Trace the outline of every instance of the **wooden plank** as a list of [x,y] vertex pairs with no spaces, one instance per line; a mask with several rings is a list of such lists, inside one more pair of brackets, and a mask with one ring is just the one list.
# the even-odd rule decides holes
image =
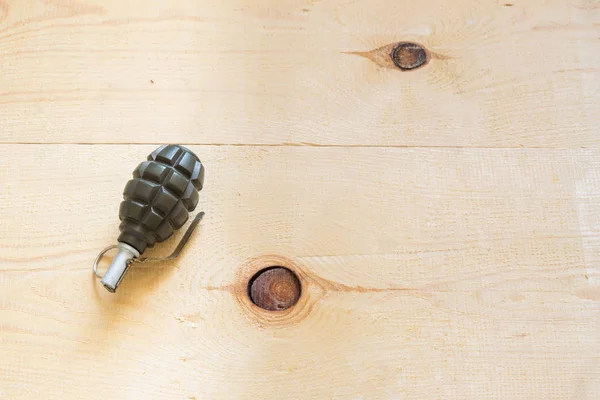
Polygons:
[[[379,398],[384,399],[470,398],[475,399],[597,399],[600,388],[600,150],[588,149],[429,149],[190,146],[206,164],[207,178],[198,208],[208,213],[180,259],[172,263],[132,267],[116,296],[105,292],[91,275],[91,262],[99,250],[116,239],[120,193],[134,166],[155,146],[95,145],[0,145],[0,168],[0,398],[129,399]],[[258,268],[273,264],[287,265],[299,272],[304,291],[298,304],[286,312],[275,314],[255,308],[247,299],[245,283]],[[165,255],[174,245],[173,241],[153,251]]]
[[[0,143],[162,143],[166,141],[202,144],[311,144],[330,145],[516,147],[599,147],[598,118],[600,114],[600,5],[594,0],[517,1],[475,0],[373,1],[320,0],[201,1],[163,0],[1,0],[0,5]],[[434,56],[426,67],[408,72],[382,67],[364,55],[371,51],[384,59],[391,44],[407,40],[422,43]]]

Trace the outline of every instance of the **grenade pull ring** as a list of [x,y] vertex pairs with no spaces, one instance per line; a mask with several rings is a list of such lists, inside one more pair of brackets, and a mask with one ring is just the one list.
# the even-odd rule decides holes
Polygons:
[[[199,198],[198,192],[202,189],[204,178],[204,167],[196,155],[187,148],[177,145],[163,145],[150,154],[147,160],[138,165],[133,174],[133,178],[127,184],[124,191],[119,213],[121,234],[118,239],[118,245],[113,245],[102,250],[95,260],[93,266],[94,273],[109,292],[115,292],[132,262],[138,262],[171,260],[178,256],[203,216],[203,212],[198,214],[188,228],[174,252],[166,258],[140,258],[143,252],[158,242],[162,242],[171,237],[175,231],[183,226],[189,217],[189,213],[196,208]],[[103,277],[98,272],[98,263],[106,252],[116,248],[120,249]]]

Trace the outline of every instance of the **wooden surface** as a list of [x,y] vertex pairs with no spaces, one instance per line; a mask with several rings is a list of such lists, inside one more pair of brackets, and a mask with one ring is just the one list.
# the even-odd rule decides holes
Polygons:
[[[514,1],[444,0],[407,1],[287,0],[228,1],[0,0],[0,351],[0,399],[521,399],[594,400],[600,398],[600,5],[597,0]],[[200,156],[207,170],[199,208],[207,214],[179,260],[132,267],[115,295],[106,292],[92,275],[91,264],[99,250],[117,240],[120,194],[136,165],[161,143],[184,143]],[[276,312],[260,309],[248,299],[247,281],[260,269],[276,265],[288,267],[299,274],[303,292],[296,306]],[[401,72],[389,61],[389,49],[402,40],[421,43],[432,57],[423,68]],[[165,256],[176,246],[175,238],[148,253]]]

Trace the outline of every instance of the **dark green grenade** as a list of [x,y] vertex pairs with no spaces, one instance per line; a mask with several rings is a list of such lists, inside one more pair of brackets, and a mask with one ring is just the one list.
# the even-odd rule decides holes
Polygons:
[[147,161],[140,163],[133,173],[133,177],[125,187],[119,213],[121,233],[118,238],[119,253],[115,257],[106,273],[102,278],[102,283],[110,292],[115,292],[125,273],[131,260],[139,257],[146,249],[171,237],[175,231],[183,226],[189,218],[189,213],[196,208],[199,198],[198,192],[202,189],[204,178],[204,167],[199,159],[191,150],[179,145],[162,145],[148,156]]

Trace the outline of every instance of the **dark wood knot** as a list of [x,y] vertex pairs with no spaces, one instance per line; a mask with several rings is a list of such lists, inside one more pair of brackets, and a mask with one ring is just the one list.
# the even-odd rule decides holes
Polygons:
[[297,303],[301,294],[301,284],[299,279],[294,272],[284,267],[275,266],[264,269],[255,274],[248,284],[248,290],[251,301],[260,308],[271,311],[280,311],[288,309]]
[[409,42],[401,42],[394,46],[390,54],[390,56],[395,66],[403,70],[412,70],[420,67],[426,64],[429,58],[426,50],[421,46],[415,43]]

